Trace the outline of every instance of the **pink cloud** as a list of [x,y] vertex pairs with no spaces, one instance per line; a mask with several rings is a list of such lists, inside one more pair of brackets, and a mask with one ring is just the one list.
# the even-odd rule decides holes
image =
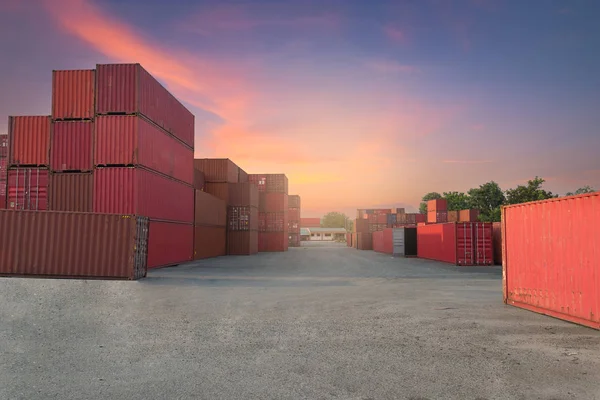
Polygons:
[[390,40],[397,43],[401,44],[405,44],[409,41],[408,40],[406,33],[398,28],[389,25],[385,27],[384,26],[383,31]]

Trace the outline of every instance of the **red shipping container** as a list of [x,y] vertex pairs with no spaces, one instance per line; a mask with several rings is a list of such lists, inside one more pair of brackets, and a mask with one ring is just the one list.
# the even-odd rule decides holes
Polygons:
[[473,228],[471,223],[446,223],[440,224],[426,225],[417,227],[417,233],[418,257],[428,259],[446,262],[453,264],[466,266],[475,264],[475,244],[473,238]]
[[156,220],[174,221],[192,223],[194,219],[194,189],[190,186],[143,168],[114,167],[116,168],[98,168],[94,173],[94,212],[130,214],[146,216]]
[[9,157],[8,156],[8,152],[9,140],[7,139],[10,137],[6,134],[0,134],[0,159]]
[[295,208],[300,209],[301,207],[301,199],[299,195],[289,195],[288,198],[288,204],[289,208]]
[[493,244],[493,223],[474,222],[476,223],[472,223],[474,232],[475,252],[475,265],[494,265]]
[[51,182],[49,194],[49,204],[48,209],[55,211],[92,212],[93,208],[93,177],[92,173],[56,173],[51,175]]
[[125,279],[139,279],[146,276],[148,225],[148,218],[122,215],[58,212],[14,211],[5,210],[0,212],[0,275],[27,275],[43,277]]
[[249,178],[248,173],[243,170],[244,169],[239,168],[238,181],[238,183],[247,183],[249,182]]
[[424,214],[417,213],[415,214],[411,214],[414,215],[415,224],[421,223],[425,223],[426,221],[426,215]]
[[430,223],[444,223],[448,222],[448,212],[446,211],[428,211],[427,216],[427,222]]
[[477,222],[479,221],[478,216],[479,218],[479,210],[473,209],[470,209],[466,210],[461,210],[459,213],[459,222]]
[[148,248],[148,269],[171,266],[191,261],[193,259],[194,243],[194,226],[191,224],[185,224],[173,222],[159,221],[150,220],[149,225]]
[[249,182],[254,183],[258,188],[259,192],[266,192],[266,188],[267,174],[249,174],[248,176]]
[[230,206],[227,214],[228,222],[228,231],[257,231],[259,227],[259,215],[258,208],[254,207],[240,206]]
[[427,210],[428,212],[441,211],[447,211],[447,200],[445,199],[436,199],[428,201],[427,206]]
[[227,231],[227,255],[253,255],[258,253],[258,231]]
[[265,212],[275,212],[288,211],[288,195],[284,193],[265,193]]
[[359,250],[371,250],[373,249],[372,244],[372,234],[370,233],[359,232],[357,233],[356,234],[356,244],[357,242],[356,248]]
[[393,254],[393,229],[387,228],[382,231],[374,232],[372,235],[372,239],[373,243],[372,247],[374,251],[387,254]]
[[502,265],[502,231],[500,222],[493,222],[493,245],[494,263],[497,265]]
[[368,221],[369,220],[361,219],[356,219],[354,222],[353,227],[353,231],[356,232],[370,232],[370,225]]
[[226,241],[227,238],[226,227],[205,226],[197,225],[194,228],[194,260],[198,260],[223,256],[227,254]]
[[225,227],[227,224],[227,206],[226,202],[210,194],[197,190],[195,192],[195,218],[194,220],[196,225],[214,226]]
[[107,65],[97,65],[96,71],[96,106],[97,114],[103,115],[112,114],[142,114],[157,125],[164,129],[192,149],[194,148],[194,115],[188,110],[150,74],[138,64],[111,64]]
[[300,221],[300,225],[302,228],[321,227],[321,219],[319,218],[301,218]]
[[93,129],[94,125],[92,121],[59,121],[53,123],[52,131],[51,162],[50,164],[52,171],[62,172],[63,171],[77,171],[84,172],[93,170],[92,154],[93,146]]
[[94,115],[95,85],[95,70],[65,70],[57,71],[53,71],[52,90],[52,119],[57,120],[80,119],[92,119]]
[[300,221],[300,209],[296,208],[288,208],[288,216],[290,221],[294,221],[298,222],[299,225]]
[[289,246],[288,239],[288,232],[258,232],[258,252],[282,252],[287,251]]
[[347,247],[352,247],[352,238],[353,234],[351,233],[347,233],[346,235]]
[[230,206],[246,206],[259,207],[259,193],[256,185],[249,183],[219,183],[207,182],[205,185],[205,191],[216,197],[225,201]]
[[503,274],[504,303],[597,329],[600,329],[600,230],[600,192],[508,206],[502,208]]
[[265,213],[259,212],[259,231],[264,232],[279,232],[288,231],[288,219],[287,212],[275,212]]
[[257,185],[259,189],[259,191],[263,191],[271,193],[283,193],[288,194],[288,179],[285,174],[249,174],[249,181]]
[[42,211],[48,209],[48,193],[50,189],[50,175],[48,169],[38,168],[10,168],[8,172],[7,197],[7,208],[13,210],[38,210]]
[[384,251],[384,246],[383,231],[377,231],[379,232],[374,232],[372,235],[372,247],[375,252],[379,252],[383,253]]
[[300,232],[300,226],[298,222],[296,221],[288,221],[288,231],[291,235],[291,233],[295,233],[299,234]]
[[49,116],[14,116],[9,118],[9,166],[49,166],[51,120]]
[[229,159],[194,159],[194,167],[204,173],[206,182],[221,183],[238,183],[239,177],[239,172],[240,168],[232,161]]
[[142,166],[190,184],[194,184],[193,155],[193,150],[189,148],[159,128],[140,116],[134,115],[111,115],[107,116],[98,116],[95,122],[96,126],[95,145],[95,166]]
[[6,197],[7,179],[8,157],[8,135],[0,135],[0,209],[6,208]]
[[369,223],[374,224],[387,224],[387,214],[383,214],[377,213],[379,214],[368,214],[368,219]]

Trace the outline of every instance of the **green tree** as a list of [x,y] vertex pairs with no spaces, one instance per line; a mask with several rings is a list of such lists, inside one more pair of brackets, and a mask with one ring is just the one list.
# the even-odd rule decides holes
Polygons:
[[426,214],[427,212],[427,202],[430,200],[439,199],[443,196],[436,192],[430,192],[423,196],[422,201],[419,208],[421,214]]
[[510,189],[506,191],[507,204],[518,204],[527,202],[543,200],[556,197],[552,192],[546,191],[541,188],[545,180],[536,176],[533,180],[529,180],[527,185],[520,185],[513,189]]
[[498,184],[493,181],[491,181],[482,185],[478,188],[469,189],[468,194],[470,198],[470,206],[473,208],[480,210],[479,220],[486,222],[499,222],[501,217],[500,207],[505,203],[506,199],[504,193]]
[[322,218],[321,222],[321,226],[325,228],[345,228],[350,231],[352,228],[353,221],[350,220],[348,216],[343,213],[337,212],[329,212]]
[[595,192],[595,189],[594,189],[588,185],[578,189],[573,193],[574,192],[570,192],[566,193],[566,196],[581,195],[579,194],[591,193]]
[[456,211],[465,209],[469,209],[471,206],[471,201],[470,197],[466,194],[461,192],[444,192],[443,196],[447,201],[448,206],[448,210],[452,211]]

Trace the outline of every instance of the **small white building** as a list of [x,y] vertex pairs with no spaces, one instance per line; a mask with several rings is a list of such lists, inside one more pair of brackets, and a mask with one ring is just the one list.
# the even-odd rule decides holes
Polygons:
[[345,228],[306,228],[310,231],[309,241],[324,241],[345,240],[345,236],[347,232]]

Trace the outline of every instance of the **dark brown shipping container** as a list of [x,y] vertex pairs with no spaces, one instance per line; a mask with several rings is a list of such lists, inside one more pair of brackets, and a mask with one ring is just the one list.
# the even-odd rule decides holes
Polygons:
[[42,212],[0,210],[0,275],[27,275],[46,277],[77,278],[139,279],[146,275],[147,263],[148,218],[122,215],[61,212],[48,211]]
[[199,190],[195,190],[195,218],[194,220],[196,225],[216,226],[223,227],[227,226],[227,206],[226,202],[208,193],[203,192]]
[[428,201],[427,206],[427,210],[428,212],[439,211],[447,211],[447,200],[445,199],[434,199],[436,200],[432,200]]
[[49,209],[55,211],[91,212],[93,208],[93,177],[92,173],[56,173],[50,175],[51,182],[49,193]]
[[17,116],[15,117],[9,117],[8,127],[9,133],[9,166],[49,166],[50,149],[51,121],[50,116]]
[[95,70],[57,70],[53,71],[52,88],[52,119],[57,120],[80,119],[91,119],[94,117],[95,85]]
[[353,228],[353,232],[364,232],[368,233],[370,228],[369,229],[370,225],[367,219],[356,219],[354,222]]
[[299,247],[301,246],[300,235],[299,233],[290,233],[288,234],[289,240],[289,247]]
[[227,234],[227,255],[253,255],[258,253],[258,231],[228,231]]
[[237,206],[230,206],[228,209],[228,222],[227,226],[229,231],[243,231],[258,230],[259,226],[259,213],[257,207]]
[[233,183],[238,183],[240,169],[234,162],[229,159],[194,159],[194,167],[204,173],[206,182]]
[[299,195],[289,195],[288,198],[288,207],[291,208],[301,208],[301,199]]
[[248,183],[249,181],[249,177],[247,172],[246,172],[241,168],[239,168],[238,183]]
[[288,250],[289,244],[288,231],[282,232],[258,232],[258,252],[283,252]]
[[493,222],[493,236],[494,258],[494,265],[502,265],[502,231],[500,222]]
[[356,235],[357,246],[356,248],[360,250],[373,250],[372,243],[372,234],[370,233],[358,232]]
[[249,183],[219,183],[207,182],[205,185],[205,192],[209,193],[216,197],[225,201],[230,206],[249,206],[258,207],[259,203],[259,193],[256,185]]
[[194,228],[194,260],[197,260],[227,255],[226,240],[227,236],[225,227],[206,226],[196,225]]

